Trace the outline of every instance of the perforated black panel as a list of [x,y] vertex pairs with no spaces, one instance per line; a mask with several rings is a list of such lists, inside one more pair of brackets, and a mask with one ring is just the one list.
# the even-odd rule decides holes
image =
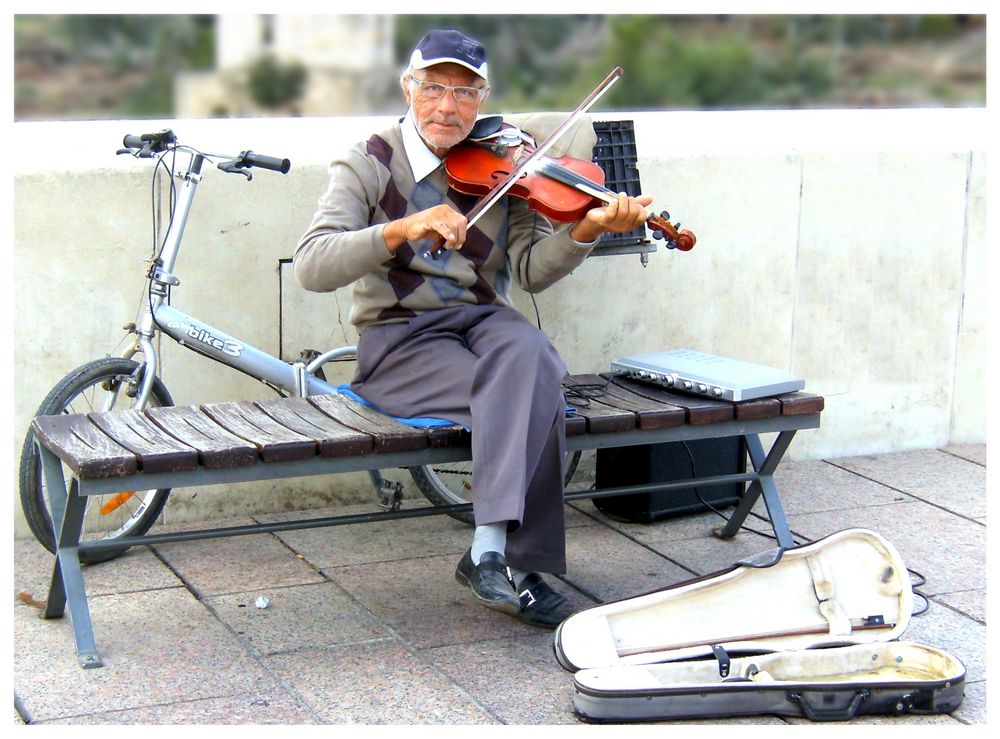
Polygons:
[[[637,164],[637,153],[633,121],[598,121],[593,124],[598,141],[593,150],[593,161],[601,167],[605,174],[605,187],[617,193],[624,192],[631,196],[642,195],[641,186]],[[631,232],[619,234],[606,234],[595,248],[594,255],[612,248],[615,253],[630,253],[651,251],[656,250],[647,237],[645,226],[640,227]]]

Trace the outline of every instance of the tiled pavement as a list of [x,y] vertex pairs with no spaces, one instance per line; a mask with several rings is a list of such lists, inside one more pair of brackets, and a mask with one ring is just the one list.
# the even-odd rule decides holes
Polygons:
[[[571,675],[560,668],[552,655],[552,635],[477,606],[453,578],[454,565],[468,545],[471,529],[443,515],[398,521],[170,544],[133,550],[113,562],[84,568],[102,669],[84,670],[77,665],[69,619],[40,620],[38,603],[46,595],[52,557],[33,541],[15,541],[13,674],[16,724],[574,724]],[[986,724],[986,452],[984,445],[828,460],[786,462],[775,476],[791,527],[799,540],[814,539],[848,527],[872,528],[896,545],[908,566],[924,575],[931,608],[912,620],[903,638],[935,645],[959,657],[967,667],[965,701],[951,716],[860,718],[851,723],[901,726]],[[586,501],[567,506],[569,574],[550,581],[579,607],[643,592],[725,567],[745,555],[773,547],[773,541],[747,531],[726,542],[709,535],[721,520],[708,512],[649,526],[611,522]],[[708,721],[725,724],[786,724],[800,720],[763,717]],[[253,603],[262,594],[271,600],[265,609]],[[260,515],[258,521],[277,521],[282,515]],[[753,527],[766,530],[767,522],[751,519]]]

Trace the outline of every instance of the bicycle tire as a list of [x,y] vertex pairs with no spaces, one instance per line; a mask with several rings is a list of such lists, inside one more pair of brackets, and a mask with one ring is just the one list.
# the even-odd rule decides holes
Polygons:
[[[109,391],[117,396],[111,399],[111,407],[115,407],[121,397],[131,401],[127,394],[118,396],[125,389],[124,384],[134,378],[139,382],[142,365],[130,359],[110,357],[87,363],[72,371],[53,387],[39,407],[35,415],[50,415],[105,410],[104,404],[94,404],[98,395],[104,399]],[[167,501],[170,489],[136,491],[126,500],[114,495],[87,496],[87,508],[81,540],[143,535],[152,527]],[[48,550],[54,553],[56,548],[49,503],[40,469],[40,456],[34,441],[34,437],[29,428],[22,447],[19,471],[19,492],[24,517],[35,538]],[[90,564],[106,561],[121,555],[128,547],[80,552],[81,563]],[[173,405],[173,400],[158,376],[154,381],[149,403],[161,406]],[[76,480],[70,480],[70,491],[76,484]],[[101,511],[106,508],[112,509],[105,513]]]
[[[407,468],[420,491],[428,501],[437,506],[451,505],[472,502],[472,462],[458,462],[438,465],[426,465]],[[575,472],[581,456],[581,451],[577,450],[566,455],[566,471],[564,477],[564,485],[568,485]],[[447,514],[453,518],[468,524],[474,524],[474,516],[472,511],[460,511]]]

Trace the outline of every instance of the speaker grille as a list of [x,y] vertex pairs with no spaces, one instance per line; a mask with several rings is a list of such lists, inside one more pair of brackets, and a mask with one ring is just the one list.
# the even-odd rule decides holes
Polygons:
[[[719,438],[615,448],[598,450],[596,458],[596,490],[623,486],[675,482],[708,476],[742,473],[746,471],[746,449],[743,437]],[[602,513],[616,520],[647,523],[709,510],[699,497],[715,508],[724,508],[738,503],[745,489],[745,483],[737,482],[718,485],[707,485],[656,492],[594,498],[593,502]]]

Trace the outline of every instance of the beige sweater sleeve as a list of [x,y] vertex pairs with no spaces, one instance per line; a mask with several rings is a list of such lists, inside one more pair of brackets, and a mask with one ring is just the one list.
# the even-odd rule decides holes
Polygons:
[[370,161],[355,148],[342,159],[336,160],[329,167],[330,181],[311,223],[299,241],[293,256],[293,270],[298,281],[307,291],[328,292],[348,285],[392,258],[382,235],[384,224],[369,225],[373,204],[378,197],[378,175]]

